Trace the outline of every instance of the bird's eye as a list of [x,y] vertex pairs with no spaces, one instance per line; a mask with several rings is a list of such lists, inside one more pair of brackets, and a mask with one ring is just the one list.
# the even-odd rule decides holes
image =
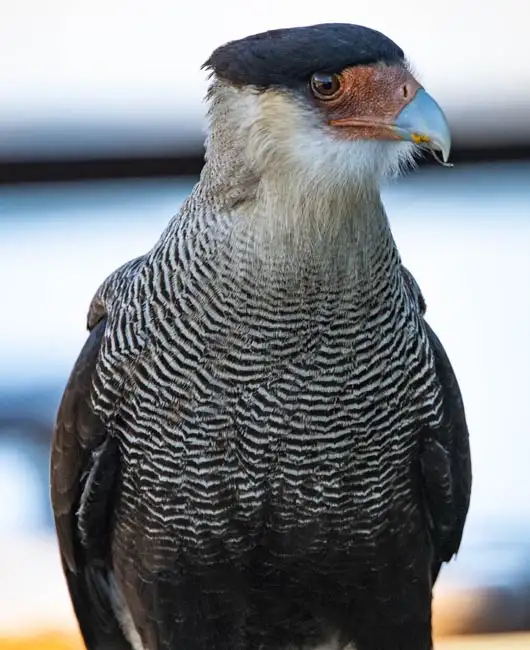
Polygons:
[[341,88],[341,80],[338,74],[320,73],[315,73],[311,79],[311,90],[316,97],[320,99],[331,99],[338,93]]

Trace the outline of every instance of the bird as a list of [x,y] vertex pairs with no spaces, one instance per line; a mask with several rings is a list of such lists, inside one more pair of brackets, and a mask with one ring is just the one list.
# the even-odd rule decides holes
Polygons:
[[361,25],[330,23],[272,30],[218,46],[203,66],[209,77],[205,161],[198,181],[150,251],[116,269],[98,288],[88,310],[88,336],[71,373],[58,410],[51,450],[51,497],[63,571],[85,646],[90,650],[422,650],[432,649],[432,591],[440,570],[459,550],[471,496],[471,454],[463,400],[449,357],[426,319],[426,302],[416,280],[402,262],[381,197],[382,182],[410,166],[425,150],[448,160],[451,143],[449,125],[441,108],[415,77],[402,49],[383,33]]

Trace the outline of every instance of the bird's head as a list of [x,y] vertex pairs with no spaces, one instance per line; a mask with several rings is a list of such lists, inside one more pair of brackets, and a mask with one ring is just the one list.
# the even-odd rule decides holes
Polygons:
[[207,163],[213,176],[231,189],[236,202],[253,192],[258,196],[261,212],[270,215],[265,224],[277,223],[285,230],[308,231],[293,220],[305,218],[305,227],[311,220],[307,215],[313,211],[324,228],[341,220],[336,217],[341,211],[353,214],[352,201],[361,196],[379,197],[380,180],[399,169],[420,149],[438,150],[446,161],[450,148],[449,129],[442,110],[411,73],[402,50],[391,40],[379,32],[362,26],[346,24],[322,24],[313,26],[274,30],[231,42],[216,49],[204,65],[211,73],[213,80],[208,96],[210,125],[206,148]]
[[346,24],[323,24],[314,26],[274,30],[231,42],[215,50],[204,66],[212,72],[215,80],[210,92],[213,108],[211,112],[213,130],[223,130],[221,145],[229,145],[232,138],[244,149],[245,163],[261,174],[273,163],[282,168],[282,173],[306,170],[309,176],[326,174],[344,181],[367,181],[393,171],[419,147],[440,151],[446,161],[450,148],[450,134],[444,114],[436,102],[421,86],[409,69],[402,50],[391,40],[379,32],[362,26]]

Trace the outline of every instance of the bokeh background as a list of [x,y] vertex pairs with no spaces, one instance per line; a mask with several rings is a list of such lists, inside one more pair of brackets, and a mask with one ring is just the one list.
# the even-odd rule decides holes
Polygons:
[[214,47],[230,39],[271,28],[334,21],[363,23],[387,33],[405,49],[421,80],[446,111],[454,134],[453,168],[447,169],[427,161],[414,173],[386,188],[384,196],[403,259],[419,281],[428,301],[428,317],[447,348],[462,386],[471,431],[475,478],[472,505],[459,559],[446,567],[436,588],[435,609],[437,648],[530,648],[530,559],[530,40],[521,0],[401,0],[315,2],[208,0],[187,3],[177,0],[0,0],[0,575],[0,648],[81,648],[60,568],[48,498],[48,459],[51,430],[57,405],[70,369],[85,338],[85,316],[92,293],[112,269],[149,249],[196,180],[202,164],[203,96],[208,82],[200,67]]

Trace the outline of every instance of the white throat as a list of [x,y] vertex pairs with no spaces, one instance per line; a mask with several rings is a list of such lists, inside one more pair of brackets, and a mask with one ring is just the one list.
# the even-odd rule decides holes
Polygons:
[[259,259],[261,266],[269,261],[276,267],[319,266],[326,270],[341,267],[357,274],[369,272],[370,257],[380,245],[394,246],[379,192],[380,183],[386,175],[396,171],[410,147],[384,142],[339,140],[319,120],[320,115],[295,97],[279,91],[259,92],[252,88],[238,89],[217,80],[210,90],[210,129],[207,141],[206,165],[201,178],[200,187],[213,203],[216,211],[231,219],[233,244],[239,254]]

